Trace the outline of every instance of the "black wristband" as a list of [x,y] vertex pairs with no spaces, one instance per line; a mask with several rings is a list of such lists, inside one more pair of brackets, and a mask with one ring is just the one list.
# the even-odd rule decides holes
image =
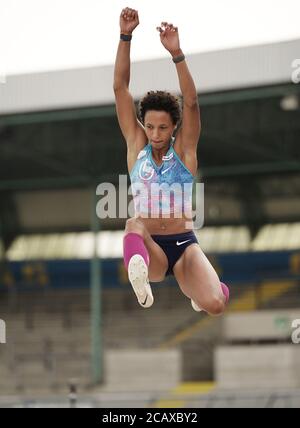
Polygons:
[[123,42],[124,41],[128,42],[132,40],[132,35],[122,34],[121,32],[120,38]]
[[183,53],[182,55],[175,57],[172,58],[173,62],[176,64],[181,62],[185,60],[185,56]]

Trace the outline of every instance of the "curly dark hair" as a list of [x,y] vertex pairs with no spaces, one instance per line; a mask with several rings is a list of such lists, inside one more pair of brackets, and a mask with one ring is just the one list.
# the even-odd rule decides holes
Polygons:
[[145,116],[147,111],[151,110],[160,111],[164,111],[170,114],[172,121],[174,125],[178,125],[181,119],[182,111],[182,102],[180,98],[175,96],[168,92],[164,91],[149,91],[140,101],[138,107],[138,113],[141,121],[144,125]]

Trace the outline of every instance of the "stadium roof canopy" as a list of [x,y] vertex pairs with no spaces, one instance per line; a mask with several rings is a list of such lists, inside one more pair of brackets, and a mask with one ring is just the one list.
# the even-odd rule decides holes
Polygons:
[[[96,107],[114,104],[113,83],[113,66],[108,66],[42,73],[8,76],[5,83],[0,86],[0,115],[20,114],[35,112]],[[278,43],[254,46],[190,55],[188,61],[199,94],[213,93],[217,92],[290,83],[293,70],[292,65],[293,61],[299,57],[300,39]],[[136,99],[142,96],[148,89],[166,89],[177,93],[179,89],[177,76],[172,63],[168,58],[134,63],[132,67],[131,92]]]

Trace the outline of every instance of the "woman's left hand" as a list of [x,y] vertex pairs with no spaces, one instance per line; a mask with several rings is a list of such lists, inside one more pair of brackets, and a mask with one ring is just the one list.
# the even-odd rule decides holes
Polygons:
[[160,38],[161,42],[166,49],[173,55],[177,55],[180,50],[180,44],[179,37],[178,28],[173,26],[173,24],[170,24],[166,22],[162,22],[160,27],[157,27],[157,29],[160,33]]

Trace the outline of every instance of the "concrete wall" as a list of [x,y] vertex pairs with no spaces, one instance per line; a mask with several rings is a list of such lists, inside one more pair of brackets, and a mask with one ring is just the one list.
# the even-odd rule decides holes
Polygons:
[[226,315],[223,319],[222,329],[223,339],[226,341],[257,340],[287,339],[291,338],[292,330],[292,322],[296,319],[300,319],[300,309],[298,310],[286,310],[274,311],[272,310],[258,311],[250,313],[238,313]]
[[175,387],[181,381],[182,361],[181,350],[158,351],[152,350],[126,350],[108,351],[105,353],[104,368],[106,377],[104,390],[125,391],[164,391]]
[[215,369],[215,379],[219,388],[300,388],[300,345],[269,345],[267,346],[242,346],[220,347],[216,350],[214,359]]

